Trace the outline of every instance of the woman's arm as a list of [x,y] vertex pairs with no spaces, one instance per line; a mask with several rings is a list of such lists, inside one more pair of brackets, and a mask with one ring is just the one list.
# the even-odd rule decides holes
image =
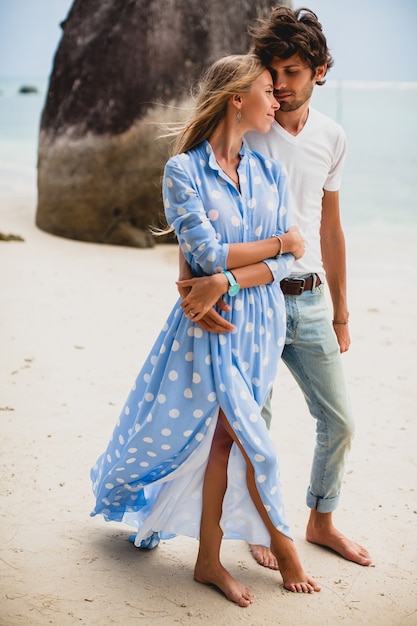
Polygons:
[[[179,250],[180,279],[177,283],[178,290],[183,299],[181,305],[185,313],[191,317],[196,322],[202,321],[216,303],[221,310],[227,311],[231,308],[222,300],[222,296],[227,292],[229,284],[224,274],[219,273],[209,276],[193,278],[190,267]],[[261,261],[256,263],[247,264],[242,267],[231,268],[234,276],[241,288],[247,288],[269,283],[274,281],[275,277],[271,270],[272,262],[268,264]],[[285,245],[292,246],[291,253],[298,258],[304,253],[304,243],[298,228],[294,226],[286,234],[280,235],[278,243],[285,253]],[[214,310],[215,315],[202,322],[202,327],[213,332],[228,332],[234,327],[228,323],[221,323],[220,320],[226,321]],[[229,257],[235,253],[235,248],[242,244],[230,244]],[[241,250],[237,250],[237,256],[241,255]],[[214,325],[217,330],[212,330]]]
[[280,254],[284,254],[291,253],[296,259],[301,257],[304,253],[303,240],[297,226],[293,226],[285,233],[279,234],[279,238],[273,237],[257,241],[251,242],[230,244],[227,259],[227,269],[233,270],[237,268],[246,267],[271,258],[276,257]]
[[[221,270],[225,269],[232,270],[242,288],[265,284],[281,279],[288,274],[294,258],[300,258],[304,252],[304,242],[296,226],[289,228],[287,210],[287,180],[285,175],[277,176],[277,210],[276,235],[260,240],[242,243],[220,243],[198,195],[193,188],[185,168],[172,161],[166,169],[164,188],[164,200],[167,219],[175,228],[183,253],[180,257],[180,280],[177,286],[183,299],[182,305],[186,314],[198,321],[204,317],[217,302],[219,308],[230,309],[223,302],[221,298],[228,288],[228,282]],[[212,330],[211,320],[207,320],[210,327],[206,330]],[[186,261],[193,262],[192,270]],[[206,275],[201,277],[200,267]],[[230,328],[223,328],[221,332],[227,332]],[[191,277],[194,271],[199,278]]]
[[[175,158],[167,162],[163,182],[163,190],[165,211],[168,223],[173,226],[186,260],[192,264],[193,271],[197,274],[211,275],[224,269],[232,270],[239,267],[243,267],[276,257],[280,253],[292,253],[296,257],[302,255],[301,246],[302,240],[297,229],[279,228],[275,233],[281,237],[270,237],[255,241],[240,243],[219,242],[216,231],[207,215],[197,191],[192,186],[192,181],[185,168],[180,166]],[[283,194],[277,194],[277,199],[283,204]]]
[[[212,310],[215,304],[223,310],[230,310],[230,307],[222,300],[222,296],[227,292],[229,285],[227,278],[224,274],[220,273],[211,276],[194,278],[178,282],[179,289],[189,289],[188,294],[183,299],[181,305],[186,315],[192,317],[193,321],[198,322],[202,320],[208,312]],[[267,264],[260,262],[246,267],[233,270],[233,274],[242,289],[269,283],[273,282],[274,278]],[[222,330],[217,330],[213,332],[226,332],[233,329],[233,325],[228,324],[227,327],[219,321],[224,319],[217,313],[216,319]],[[214,322],[213,317],[205,321],[210,325],[209,330],[213,331],[212,327]]]

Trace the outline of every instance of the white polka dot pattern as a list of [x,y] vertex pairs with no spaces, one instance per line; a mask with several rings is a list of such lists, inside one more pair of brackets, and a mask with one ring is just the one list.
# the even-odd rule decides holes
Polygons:
[[[122,521],[138,529],[135,544],[153,547],[161,539],[180,534],[198,537],[201,514],[201,494],[204,472],[219,409],[223,410],[253,465],[259,493],[273,524],[289,536],[289,530],[284,517],[276,451],[261,414],[261,408],[273,382],[284,340],[285,326],[285,303],[279,288],[279,280],[290,272],[291,256],[284,255],[278,259],[266,260],[276,281],[264,286],[242,289],[236,298],[225,297],[232,310],[224,315],[234,324],[234,331],[223,335],[208,333],[186,318],[178,302],[174,307],[135,381],[114,429],[113,437],[91,471],[96,503],[92,516],[101,513],[107,520]],[[287,230],[286,183],[277,164],[243,148],[239,171],[240,193],[223,174],[216,163],[209,144],[205,143],[194,151],[171,159],[166,168],[163,187],[164,204],[168,220],[176,229],[183,252],[197,274],[218,272],[227,265],[228,242],[253,241]],[[267,541],[264,524],[254,509],[246,486],[244,460],[237,447],[233,446],[229,464],[228,490],[224,502],[222,524],[226,535],[257,543]]]

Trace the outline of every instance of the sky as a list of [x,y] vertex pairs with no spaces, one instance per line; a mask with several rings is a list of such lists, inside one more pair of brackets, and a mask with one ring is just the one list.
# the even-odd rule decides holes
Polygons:
[[[297,3],[293,0],[292,7],[307,6],[315,12],[322,24],[335,64],[328,76],[328,80],[417,82],[417,0],[301,0]],[[51,71],[54,54],[61,36],[60,23],[66,16],[74,0],[0,0],[0,77],[48,77]]]

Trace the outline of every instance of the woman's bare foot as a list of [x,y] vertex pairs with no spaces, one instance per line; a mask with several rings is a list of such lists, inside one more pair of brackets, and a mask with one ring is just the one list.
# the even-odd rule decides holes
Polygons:
[[321,513],[312,509],[306,531],[306,538],[309,542],[329,548],[340,555],[344,558],[363,566],[369,566],[372,562],[370,555],[364,547],[346,537],[333,526],[331,513]]
[[300,561],[294,544],[288,538],[289,543],[285,551],[284,555],[281,549],[280,554],[276,553],[277,563],[283,579],[283,584],[284,588],[292,592],[303,593],[311,593],[318,592],[322,589],[313,579],[305,574]]
[[270,569],[277,570],[279,569],[277,560],[270,548],[263,545],[257,544],[249,544],[249,547],[255,560],[256,560],[258,564]]
[[216,566],[204,566],[197,560],[194,572],[194,580],[200,583],[208,585],[213,585],[219,589],[229,600],[241,607],[246,607],[253,603],[253,597],[249,589],[244,585],[235,580],[229,573],[220,563]]

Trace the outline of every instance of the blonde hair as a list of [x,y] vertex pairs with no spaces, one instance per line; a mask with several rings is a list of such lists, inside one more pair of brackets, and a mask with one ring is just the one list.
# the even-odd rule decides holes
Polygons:
[[[188,121],[180,127],[172,128],[167,136],[176,136],[171,154],[176,155],[191,150],[205,140],[210,138],[225,115],[229,100],[232,96],[249,92],[253,83],[266,69],[257,55],[250,54],[232,55],[221,58],[212,64],[201,77],[194,95],[195,105]],[[152,234],[156,236],[167,235],[175,230],[171,225],[166,228],[151,228]]]
[[229,99],[234,95],[249,92],[254,81],[264,72],[265,67],[257,56],[250,54],[232,55],[221,58],[212,64],[203,75],[198,84],[194,111],[185,126],[180,129],[174,145],[173,154],[178,154],[190,150],[211,136],[225,115]]

